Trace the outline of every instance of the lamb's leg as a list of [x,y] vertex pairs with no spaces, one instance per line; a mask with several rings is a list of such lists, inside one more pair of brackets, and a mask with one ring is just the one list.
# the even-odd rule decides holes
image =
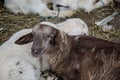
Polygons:
[[43,12],[40,12],[39,14],[40,16],[51,17],[49,16],[53,17],[57,16],[57,11],[50,10],[46,8],[45,10],[44,8]]
[[100,26],[105,25],[109,22],[114,19],[114,16],[118,14],[118,12],[114,12],[113,14],[108,16],[101,20],[95,23],[96,25]]
[[111,0],[99,0],[99,2],[98,2],[93,5],[93,9],[100,8],[104,6],[105,6],[111,2],[113,1]]
[[94,4],[94,6],[95,10],[97,8],[99,8],[104,6],[104,3],[101,1],[100,1]]
[[[41,11],[39,11],[39,15],[41,16],[45,16],[48,17],[50,16],[55,17],[58,15],[58,10],[51,10],[45,5],[44,4],[44,8],[41,13]],[[70,10],[71,11],[60,11],[58,18],[59,17],[63,17],[61,18],[69,17],[73,15],[74,11]]]
[[[54,10],[46,10],[48,9],[44,10],[44,13],[39,15],[42,16],[47,16],[45,17],[49,16],[56,17],[58,15],[58,11]],[[62,17],[63,18],[72,16],[74,13],[74,11],[60,11],[59,16],[57,17]]]
[[108,31],[112,29],[112,26],[107,24],[109,23],[109,22],[114,19],[114,16],[118,14],[118,12],[114,12],[113,14],[108,16],[101,20],[97,22],[95,22],[96,25],[102,27],[103,31]]
[[72,16],[74,13],[74,11],[60,11],[60,13],[58,17],[62,17],[63,18]]
[[12,12],[16,14],[21,13],[22,12],[20,8],[19,7],[15,7],[17,6],[11,3],[6,3],[8,4],[5,4],[6,9],[7,8]]

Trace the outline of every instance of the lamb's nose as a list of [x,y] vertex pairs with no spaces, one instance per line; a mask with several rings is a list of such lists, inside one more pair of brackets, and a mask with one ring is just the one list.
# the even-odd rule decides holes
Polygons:
[[42,50],[41,48],[37,49],[32,48],[32,53],[33,57],[39,57],[40,54]]
[[62,7],[62,5],[56,4],[56,7]]
[[58,4],[56,4],[56,7],[62,7],[69,8],[69,6],[62,5]]

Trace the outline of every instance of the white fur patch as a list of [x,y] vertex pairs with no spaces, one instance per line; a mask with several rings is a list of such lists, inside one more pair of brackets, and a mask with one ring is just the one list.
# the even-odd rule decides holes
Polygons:
[[56,24],[49,22],[41,22],[40,24],[48,25],[49,26],[59,30],[59,29]]
[[0,80],[39,80],[40,74],[40,65],[39,60],[34,58],[31,53],[32,42],[24,45],[21,45],[15,44],[15,41],[19,38],[27,34],[32,32],[32,29],[24,29],[19,31],[15,33],[14,34],[14,35],[10,37],[10,39],[2,44],[0,47]]

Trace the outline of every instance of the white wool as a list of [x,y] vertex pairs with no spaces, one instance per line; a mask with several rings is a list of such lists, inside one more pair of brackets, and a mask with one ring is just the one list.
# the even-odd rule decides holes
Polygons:
[[56,24],[50,22],[44,21],[45,22],[40,22],[40,24],[46,25],[50,25],[49,26],[59,30],[59,29]]
[[41,16],[56,16],[57,14],[57,12],[55,11],[50,10],[47,6],[47,1],[46,3],[47,0],[46,1],[40,0],[5,0],[4,6],[10,10],[11,12],[16,13],[20,13],[27,14],[31,13],[38,14]]
[[19,31],[12,36],[9,40],[3,43],[0,47],[0,80],[39,80],[40,74],[40,67],[39,60],[35,58],[34,59],[31,53],[31,49],[32,43],[25,44],[23,45],[19,45],[14,43],[17,39],[24,35],[28,34],[28,33],[32,32],[32,29],[25,29],[20,31]]
[[58,26],[60,30],[62,30],[67,33],[69,34],[67,35],[88,35],[88,27],[86,23],[82,20],[79,18],[71,18],[73,19],[68,19],[65,21],[57,24],[57,26]]
[[59,29],[59,30],[64,32],[67,33],[69,34],[67,35],[73,35],[71,36],[78,35],[88,35],[88,27],[84,21],[79,18],[70,18],[72,19],[67,19],[66,21],[59,23],[55,24],[50,22],[42,22],[39,24],[45,24],[57,29]]
[[111,0],[100,0],[96,3],[95,4],[96,0],[68,0],[70,1],[66,0],[54,0],[53,6],[54,4],[54,9],[58,9],[57,8],[55,5],[57,4],[66,6],[70,6],[69,7],[68,9],[63,7],[59,9],[64,10],[74,10],[83,9],[87,12],[89,12],[97,8],[98,8],[102,7],[110,3],[111,2],[113,1]]
[[68,6],[68,8],[63,7],[59,7],[60,10],[63,11],[72,11],[80,9],[82,9],[86,12],[90,12],[95,9],[98,8],[100,8],[107,5],[108,4],[114,0],[98,0],[98,2],[95,1],[97,0],[53,0],[53,4],[54,10],[58,10],[58,7],[55,6],[58,5]]

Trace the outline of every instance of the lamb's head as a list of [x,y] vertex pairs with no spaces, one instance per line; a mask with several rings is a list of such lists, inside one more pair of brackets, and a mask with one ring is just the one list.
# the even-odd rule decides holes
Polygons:
[[32,54],[34,57],[38,57],[48,49],[51,45],[54,38],[56,34],[56,29],[54,28],[49,25],[44,24],[44,22],[41,23],[36,25],[35,26],[33,30],[33,43],[32,50]]
[[57,9],[64,10],[68,10],[69,8],[68,2],[70,1],[64,0],[54,0],[53,5],[53,7],[56,11]]
[[59,52],[65,52],[69,51],[69,50],[71,43],[71,42],[75,41],[80,37],[78,36],[70,36],[66,33],[61,31],[61,30],[58,29],[56,25],[50,22],[42,22],[36,25],[35,26],[33,29],[33,42],[32,51],[32,55],[35,57],[41,57],[39,56],[47,52],[48,53],[54,50],[53,48],[55,48],[55,50],[59,50]]
[[76,8],[77,5],[75,4],[74,6],[74,3],[78,3],[77,2],[76,0],[54,0],[53,4],[53,8],[56,10],[60,9],[61,10],[70,10],[72,8],[70,7]]

